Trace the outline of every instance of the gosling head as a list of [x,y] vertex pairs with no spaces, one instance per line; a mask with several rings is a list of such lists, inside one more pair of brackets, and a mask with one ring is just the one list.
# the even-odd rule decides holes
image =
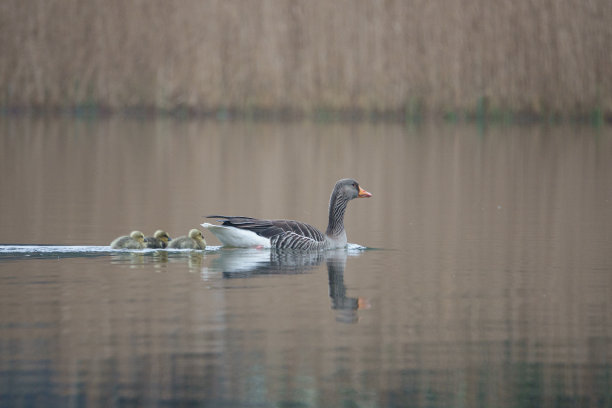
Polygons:
[[167,243],[171,240],[169,236],[165,231],[161,230],[157,230],[154,234],[154,237],[166,243]]
[[132,231],[130,235],[131,238],[139,242],[144,243],[144,240],[145,238],[143,233],[139,231]]
[[197,229],[191,229],[188,236],[193,239],[198,241],[203,240],[203,236],[201,231]]

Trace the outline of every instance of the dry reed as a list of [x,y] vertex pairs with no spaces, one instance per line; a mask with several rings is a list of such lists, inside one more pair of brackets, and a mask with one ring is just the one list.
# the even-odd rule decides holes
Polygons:
[[3,0],[0,7],[0,106],[10,108],[68,109],[85,106],[114,110],[134,109],[214,111],[221,109],[245,111],[290,111],[308,114],[319,111],[396,112],[407,114],[462,112],[514,112],[541,115],[578,115],[596,112],[612,114],[612,3],[608,0],[518,0],[509,2],[480,0],[449,2],[438,0],[385,1],[269,0],[183,0],[177,3],[164,0]]

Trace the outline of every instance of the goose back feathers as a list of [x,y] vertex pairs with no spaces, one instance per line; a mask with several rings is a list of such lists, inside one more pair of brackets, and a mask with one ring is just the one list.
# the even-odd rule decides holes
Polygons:
[[337,182],[330,197],[328,226],[325,234],[309,224],[292,220],[270,220],[239,216],[212,215],[207,217],[222,221],[221,225],[216,225],[205,223],[201,225],[209,230],[226,246],[243,247],[261,246],[282,249],[315,250],[344,247],[347,243],[346,233],[343,222],[347,205],[350,200],[360,197],[371,197],[370,193],[362,189],[354,179],[344,179]]
[[[324,234],[314,227],[306,223],[290,220],[269,220],[238,216],[227,216],[213,215],[206,218],[214,218],[222,221],[221,226],[233,228],[254,233],[257,237],[253,237],[253,245],[247,240],[246,245],[241,242],[242,234],[240,234],[233,240],[222,233],[219,234],[219,229],[215,229],[216,226],[208,224],[202,224],[213,232],[226,246],[246,246],[261,245],[266,247],[290,249],[317,249],[324,248],[326,240]],[[261,237],[263,240],[256,238]]]

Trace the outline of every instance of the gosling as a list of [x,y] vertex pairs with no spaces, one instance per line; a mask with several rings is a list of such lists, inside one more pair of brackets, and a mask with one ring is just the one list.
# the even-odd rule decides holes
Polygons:
[[128,236],[122,236],[117,238],[111,242],[110,247],[113,249],[142,249],[146,248],[146,244],[144,238],[144,234],[139,231],[134,231]]
[[157,230],[153,236],[148,237],[144,238],[147,248],[167,248],[168,242],[172,240],[165,231],[161,230]]
[[188,236],[184,236],[176,238],[170,241],[167,248],[184,249],[189,249],[204,250],[206,247],[206,243],[204,239],[200,230],[196,229],[191,229]]

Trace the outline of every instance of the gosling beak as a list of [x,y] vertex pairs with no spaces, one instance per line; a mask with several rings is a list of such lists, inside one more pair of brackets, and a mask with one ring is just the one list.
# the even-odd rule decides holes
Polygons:
[[367,191],[363,190],[360,186],[358,196],[360,198],[365,198],[370,197],[373,195]]

